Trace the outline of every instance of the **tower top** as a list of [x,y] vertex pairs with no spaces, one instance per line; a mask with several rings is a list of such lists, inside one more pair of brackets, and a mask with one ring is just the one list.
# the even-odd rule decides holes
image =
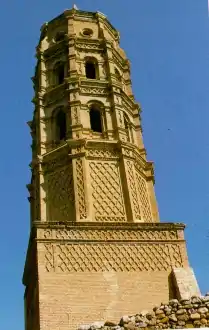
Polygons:
[[100,21],[104,23],[107,27],[109,29],[110,29],[117,39],[118,37],[119,39],[119,33],[115,27],[111,24],[104,13],[98,11],[94,12],[84,11],[79,9],[76,4],[73,4],[72,8],[64,10],[60,15],[55,17],[51,20],[47,22],[44,23],[41,27],[41,35],[40,39],[44,38],[45,35],[48,28],[53,29],[55,28],[55,26],[64,20],[72,18],[75,20],[83,21],[87,22],[96,21]]

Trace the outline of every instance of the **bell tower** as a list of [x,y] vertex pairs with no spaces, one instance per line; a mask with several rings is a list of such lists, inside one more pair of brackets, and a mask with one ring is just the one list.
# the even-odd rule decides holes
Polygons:
[[178,224],[160,223],[154,188],[154,177],[153,164],[146,159],[146,153],[143,143],[140,115],[141,110],[132,93],[130,74],[130,63],[119,44],[120,38],[119,34],[102,13],[81,11],[75,7],[42,26],[39,44],[36,51],[37,63],[32,81],[34,85],[34,110],[33,119],[29,122],[32,138],[31,182],[28,186],[31,209],[31,232],[23,279],[25,289],[25,310],[26,330],[64,330],[76,328],[78,324],[107,319],[116,320],[124,314],[136,312],[140,309],[151,308],[156,304],[182,294],[173,275],[174,269],[189,269],[183,233],[184,225]]

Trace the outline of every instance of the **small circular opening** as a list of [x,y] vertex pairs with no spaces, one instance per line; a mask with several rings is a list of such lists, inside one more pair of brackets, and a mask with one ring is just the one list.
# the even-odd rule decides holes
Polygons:
[[87,37],[91,37],[93,33],[93,31],[91,29],[87,28],[83,30],[82,33],[83,35]]

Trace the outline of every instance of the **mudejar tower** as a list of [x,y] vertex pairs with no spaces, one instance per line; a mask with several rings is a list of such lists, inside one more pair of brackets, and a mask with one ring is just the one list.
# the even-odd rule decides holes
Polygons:
[[[25,316],[26,330],[64,330],[76,328],[78,324],[104,319],[117,320],[123,315],[137,312],[141,309],[151,309],[154,305],[173,297],[180,297],[198,291],[188,262],[182,224],[160,223],[154,188],[154,177],[153,164],[146,159],[146,152],[143,144],[139,105],[136,102],[132,92],[130,74],[130,63],[119,44],[119,34],[102,13],[81,11],[75,7],[42,26],[39,44],[36,51],[37,63],[33,79],[34,89],[34,111],[32,121],[29,122],[32,138],[31,182],[28,186],[31,209],[31,231],[23,279],[25,287]],[[190,278],[190,283],[185,287],[185,277]]]

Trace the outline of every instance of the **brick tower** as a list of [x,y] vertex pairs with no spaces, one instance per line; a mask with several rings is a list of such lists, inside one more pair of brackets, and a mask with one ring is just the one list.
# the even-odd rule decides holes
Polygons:
[[28,186],[31,209],[31,231],[23,279],[25,287],[25,330],[67,330],[75,328],[80,324],[103,319],[118,320],[121,315],[151,308],[162,301],[167,301],[172,297],[181,297],[187,294],[196,293],[198,289],[194,276],[188,262],[183,232],[184,224],[160,223],[154,189],[153,164],[146,159],[146,152],[143,144],[139,105],[135,101],[131,86],[130,73],[130,64],[124,52],[119,45],[119,34],[102,13],[81,11],[75,7],[42,26],[37,52],[37,63],[33,80],[35,94],[33,99],[34,109],[33,119],[29,122],[32,138],[31,182]]

